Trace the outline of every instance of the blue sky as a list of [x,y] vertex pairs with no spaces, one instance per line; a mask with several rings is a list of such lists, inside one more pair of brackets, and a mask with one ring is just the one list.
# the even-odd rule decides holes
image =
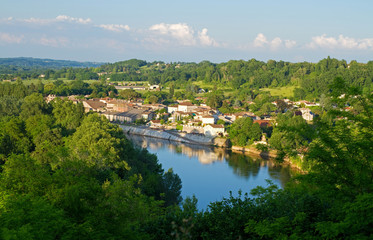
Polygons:
[[198,62],[205,60],[219,63],[233,59],[247,60],[253,58],[265,61],[271,59],[295,62],[304,61],[316,62],[328,56],[349,61],[354,60],[365,62],[372,60],[373,52],[373,1],[363,0],[347,1],[341,0],[315,1],[265,0],[260,1],[242,0],[201,0],[155,1],[145,0],[141,1],[107,0],[67,0],[63,1],[47,0],[0,0],[0,57],[32,57],[89,61],[111,62],[135,58],[151,61],[158,60],[167,62],[174,61],[191,61]]

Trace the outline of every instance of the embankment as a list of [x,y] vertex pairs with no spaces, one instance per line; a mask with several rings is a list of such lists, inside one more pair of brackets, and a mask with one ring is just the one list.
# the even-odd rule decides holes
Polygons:
[[145,136],[179,142],[193,144],[209,146],[213,146],[226,147],[230,145],[227,139],[222,138],[210,137],[198,134],[185,133],[171,130],[158,130],[152,129],[145,127],[134,126],[124,125],[119,125],[119,127],[123,129],[123,131],[129,134],[132,134]]
[[240,152],[245,153],[258,155],[262,157],[264,159],[269,158],[273,158],[277,157],[277,152],[272,150],[267,152],[259,150],[254,147],[248,147],[232,146],[232,151],[236,152]]

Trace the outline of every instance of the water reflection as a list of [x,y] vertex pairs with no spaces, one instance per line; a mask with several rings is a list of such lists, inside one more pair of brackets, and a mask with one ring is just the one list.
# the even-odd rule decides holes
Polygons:
[[255,155],[247,155],[240,153],[232,152],[226,156],[226,160],[228,164],[233,170],[236,175],[249,179],[250,177],[255,179],[258,175],[261,169],[267,169],[270,176],[272,180],[279,180],[281,187],[284,187],[285,183],[289,181],[292,171],[288,166],[283,166],[271,159],[266,159],[268,160],[263,159],[259,156]]
[[223,161],[229,156],[228,152],[224,149],[220,148],[215,148],[202,145],[184,144],[185,143],[173,142],[167,140],[151,138],[137,135],[127,135],[127,139],[128,138],[136,145],[143,148],[155,150],[160,149],[166,148],[172,153],[184,155],[190,158],[196,157],[201,164],[210,164],[216,161]]
[[236,194],[240,189],[244,192],[248,192],[257,186],[266,186],[266,179],[269,179],[282,188],[290,178],[292,172],[288,166],[283,166],[271,160],[264,160],[260,156],[250,155],[245,155],[241,153],[237,153],[221,148],[217,148],[200,145],[196,145],[184,144],[177,142],[134,135],[126,136],[137,146],[148,149],[149,152],[157,154],[158,158],[164,169],[173,168],[176,173],[180,176],[183,186],[182,193],[183,197],[194,195],[199,199],[199,208],[206,208],[209,202],[218,200],[229,196],[229,190]]

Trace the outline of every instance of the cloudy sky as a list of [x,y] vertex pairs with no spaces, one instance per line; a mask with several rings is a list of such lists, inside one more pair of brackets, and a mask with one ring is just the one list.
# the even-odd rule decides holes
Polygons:
[[126,0],[0,0],[0,57],[31,57],[61,59],[84,61],[112,62],[134,58],[150,61],[158,60],[167,62],[176,61],[198,62],[208,60],[217,63],[234,59],[247,60],[253,58],[265,61],[271,59],[295,62],[304,61],[316,62],[328,56],[349,61],[354,60],[365,62],[373,59],[373,1],[365,0],[315,0],[311,1],[291,0],[160,0]]

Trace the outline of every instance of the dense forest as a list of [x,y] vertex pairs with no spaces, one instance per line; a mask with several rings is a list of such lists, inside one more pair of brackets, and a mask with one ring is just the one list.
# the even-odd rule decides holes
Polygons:
[[221,86],[229,86],[235,90],[244,89],[256,89],[272,87],[291,86],[296,86],[294,93],[296,99],[319,99],[322,94],[326,94],[330,91],[329,86],[334,78],[341,77],[350,85],[360,87],[366,92],[372,91],[373,75],[373,62],[371,61],[366,64],[359,63],[352,61],[348,64],[343,60],[339,60],[328,57],[316,63],[310,63],[306,62],[298,63],[271,60],[264,62],[253,59],[247,61],[241,60],[232,60],[225,63],[216,64],[206,61],[198,63],[174,63],[166,64],[162,62],[158,62],[148,63],[145,61],[133,59],[126,61],[103,65],[96,69],[99,72],[106,72],[111,77],[111,81],[148,81],[149,83],[168,85],[171,83],[177,88],[184,88],[185,86],[196,85],[196,82],[211,83]]
[[[36,85],[25,86],[21,81],[0,84],[0,238],[5,239],[289,239],[373,239],[373,96],[370,88],[372,63],[362,64],[330,65],[335,59],[325,59],[316,64],[303,63],[313,68],[305,76],[315,75],[316,84],[314,91],[305,91],[306,95],[321,91],[317,86],[325,84],[324,100],[329,102],[319,118],[311,125],[289,112],[279,113],[277,123],[271,134],[270,142],[280,153],[279,161],[285,156],[297,156],[302,149],[302,161],[305,172],[293,178],[283,190],[268,182],[268,188],[259,187],[253,190],[250,196],[242,193],[240,197],[231,197],[211,203],[205,211],[199,211],[196,206],[198,200],[192,196],[183,200],[180,196],[182,184],[180,179],[171,169],[165,171],[154,156],[142,149],[135,148],[125,137],[120,129],[95,113],[84,113],[82,105],[63,100],[46,103],[43,98],[45,87],[41,81]],[[239,142],[257,138],[258,128],[249,120],[232,125],[232,132]],[[156,71],[148,68],[157,66],[160,76],[162,71],[167,72],[167,65],[155,64],[134,60],[134,71]],[[73,89],[73,83],[82,84],[81,79],[66,83],[56,80],[54,87]],[[241,91],[249,90],[256,78],[252,76],[240,84]],[[178,63],[168,71],[178,72],[193,64]],[[104,82],[98,81],[100,94],[110,90]],[[254,100],[265,105],[267,94],[256,96]],[[94,71],[108,71],[117,64],[110,64]],[[250,136],[240,136],[242,127],[249,129]],[[193,65],[206,64],[216,70],[222,66],[205,62]],[[269,63],[253,62],[263,66],[256,69],[262,72]],[[90,84],[76,88],[94,91]],[[217,79],[201,80],[224,82],[224,74]],[[323,73],[325,82],[319,82]],[[327,63],[328,68],[318,68]],[[347,105],[352,111],[344,110]],[[355,80],[363,76],[361,82]],[[212,94],[210,100],[218,96]],[[119,72],[127,71],[122,67]],[[251,65],[249,61],[242,65]],[[277,83],[282,84],[278,77]]]
[[118,126],[110,124],[106,118],[95,114],[84,114],[83,105],[61,100],[48,104],[44,100],[41,94],[29,91],[24,87],[25,91],[19,92],[20,87],[15,84],[9,95],[2,94],[0,112],[0,162],[1,166],[0,201],[0,233],[1,239],[140,239],[147,234],[139,232],[139,224],[149,220],[160,214],[166,207],[180,204],[181,179],[172,170],[164,171],[155,156],[142,149],[135,149]]
[[105,80],[109,77],[111,82],[130,81],[136,82],[141,81],[153,84],[160,84],[165,87],[171,87],[191,92],[198,90],[200,84],[212,84],[218,87],[228,86],[239,95],[250,95],[243,91],[265,88],[271,88],[289,86],[294,86],[294,98],[311,100],[320,99],[321,95],[330,92],[329,87],[335,77],[342,77],[349,85],[361,88],[366,93],[373,91],[373,60],[366,63],[359,63],[355,61],[348,63],[343,60],[339,60],[328,57],[316,63],[303,62],[297,63],[270,60],[266,62],[251,59],[247,61],[241,60],[233,60],[223,63],[217,64],[206,61],[198,63],[176,63],[150,62],[134,59],[92,67],[74,65],[70,65],[63,68],[55,68],[43,69],[31,65],[14,67],[0,64],[0,79],[17,78],[25,79],[36,78],[43,74],[45,79],[57,79],[62,78],[70,80],[79,80],[98,79]]

